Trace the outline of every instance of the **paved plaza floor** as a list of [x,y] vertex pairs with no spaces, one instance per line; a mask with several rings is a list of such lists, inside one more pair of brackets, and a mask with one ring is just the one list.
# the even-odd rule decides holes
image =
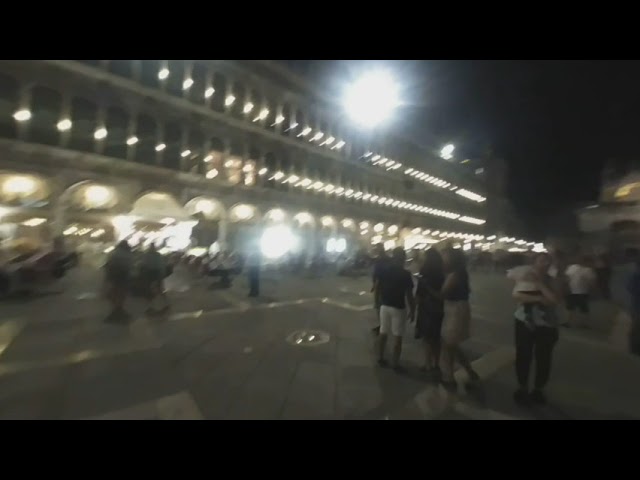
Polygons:
[[[557,419],[640,418],[640,360],[623,351],[626,317],[613,305],[597,302],[589,330],[563,329],[556,353],[552,378],[548,391],[549,407],[524,410],[513,405],[513,304],[505,278],[492,274],[472,275],[473,333],[465,346],[482,378],[481,389],[450,394],[421,375],[422,349],[409,328],[402,357],[409,371],[404,376],[376,366],[371,331],[374,319],[368,277],[346,278],[330,275],[314,278],[264,274],[260,299],[248,299],[245,278],[237,279],[231,289],[221,290],[208,279],[195,278],[181,268],[167,281],[173,309],[166,317],[144,316],[145,303],[135,298],[128,303],[134,322],[124,327],[103,322],[108,308],[100,297],[100,276],[93,268],[81,267],[47,292],[30,299],[3,300],[0,309],[0,419],[470,419]],[[456,375],[464,383],[462,371]]]

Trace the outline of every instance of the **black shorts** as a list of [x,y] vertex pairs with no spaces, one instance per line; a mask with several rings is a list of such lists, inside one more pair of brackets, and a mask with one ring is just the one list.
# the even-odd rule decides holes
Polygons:
[[566,298],[566,306],[568,311],[572,311],[577,310],[585,314],[589,313],[589,294],[569,294]]

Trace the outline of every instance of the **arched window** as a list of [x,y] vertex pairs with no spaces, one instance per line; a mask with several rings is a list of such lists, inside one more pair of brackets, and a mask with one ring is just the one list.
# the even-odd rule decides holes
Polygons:
[[167,168],[178,170],[180,169],[182,148],[182,124],[175,122],[169,122],[165,127],[165,131],[164,142],[166,146],[163,155],[162,165]]
[[12,115],[15,113],[18,103],[18,84],[16,80],[9,76],[4,75],[0,73],[0,137],[15,139],[17,134],[16,123]]
[[130,79],[133,77],[133,69],[132,60],[110,60],[108,68],[109,72],[122,77]]
[[213,85],[215,92],[212,98],[211,107],[216,111],[220,112],[224,112],[224,105],[225,97],[228,93],[226,90],[227,80],[225,76],[215,73],[213,80]]
[[145,86],[153,88],[159,88],[159,80],[158,75],[161,68],[161,62],[158,60],[141,60],[141,83]]
[[60,137],[57,125],[61,118],[62,101],[62,97],[60,93],[52,89],[41,86],[37,86],[31,89],[31,96],[30,107],[32,115],[29,125],[27,136],[28,141],[36,143],[58,146]]
[[127,158],[127,146],[126,142],[128,137],[129,120],[130,116],[124,109],[117,107],[108,107],[106,119],[106,127],[108,132],[108,136],[104,141],[104,155],[111,157],[125,159]]
[[243,118],[244,116],[243,110],[244,110],[245,103],[247,100],[247,92],[245,87],[242,83],[238,82],[233,85],[231,92],[235,97],[235,102],[231,106],[229,111],[234,117],[239,118]]
[[198,63],[194,63],[192,68],[191,77],[193,84],[189,89],[186,98],[195,103],[201,105],[205,103],[205,91],[207,87],[206,81],[207,75],[207,69],[205,66]]
[[83,98],[75,97],[71,103],[71,118],[73,125],[71,129],[71,133],[69,145],[71,149],[88,152],[94,152],[94,134],[97,124],[97,120],[98,108],[96,104]]
[[157,133],[157,125],[154,119],[148,115],[142,114],[137,117],[136,134],[138,141],[135,147],[135,161],[143,164],[152,165],[156,165],[156,146],[158,142]]
[[183,97],[183,83],[185,79],[185,60],[168,60],[169,77],[165,80],[166,84],[166,91],[171,94],[179,97]]
[[192,172],[193,173],[203,173],[202,162],[204,156],[203,152],[204,140],[205,137],[202,131],[198,128],[194,128],[189,131],[188,136],[188,144],[187,149],[190,150],[190,154],[182,159],[183,170]]

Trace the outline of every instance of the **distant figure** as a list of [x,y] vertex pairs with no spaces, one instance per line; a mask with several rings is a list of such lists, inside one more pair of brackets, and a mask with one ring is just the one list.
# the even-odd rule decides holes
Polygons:
[[636,256],[635,263],[635,269],[628,281],[627,286],[627,290],[630,296],[631,316],[632,322],[629,340],[629,344],[630,352],[637,355],[640,355],[640,256]]
[[249,297],[258,297],[260,289],[260,280],[261,258],[261,254],[258,248],[248,255],[247,262],[247,271],[249,286]]
[[108,321],[126,321],[128,316],[124,309],[124,303],[131,284],[131,274],[133,266],[133,255],[131,249],[127,241],[122,240],[109,255],[104,267],[106,296],[112,305],[112,310],[110,314],[107,318]]
[[[555,307],[559,303],[560,297],[558,293],[558,280],[551,277],[548,273],[551,262],[550,256],[545,253],[538,253],[534,261],[531,279],[533,290],[528,292],[515,288],[513,294],[514,299],[519,303],[514,315],[515,319],[516,374],[518,383],[518,388],[514,395],[514,400],[521,405],[531,402],[542,404],[546,402],[543,390],[550,377],[552,361],[552,352],[559,338],[557,317]],[[531,367],[534,357],[536,366],[535,371],[534,390],[529,394],[529,379]]]
[[431,375],[434,379],[439,381],[441,377],[439,364],[441,331],[444,314],[444,302],[441,293],[445,278],[443,258],[435,248],[430,248],[425,255],[424,263],[421,268],[416,293],[417,312],[416,323],[416,337],[423,340],[425,352],[425,362],[422,370]]
[[610,300],[611,296],[610,284],[611,280],[612,270],[610,261],[608,255],[604,254],[601,254],[596,257],[595,266],[595,272],[597,280],[597,284],[599,292],[603,299]]
[[569,313],[569,324],[586,327],[588,321],[590,293],[595,285],[596,281],[596,274],[590,266],[586,257],[582,257],[579,262],[569,266],[566,271],[566,275],[568,279],[569,293],[566,299],[566,306]]
[[371,291],[374,297],[374,308],[376,312],[376,321],[377,325],[371,330],[377,336],[380,332],[380,302],[379,279],[380,272],[387,264],[389,260],[385,252],[384,246],[381,242],[374,246],[374,251],[373,270]]
[[169,268],[163,256],[157,250],[152,242],[142,256],[140,266],[140,273],[148,294],[149,300],[149,305],[146,312],[154,314],[164,312],[170,307],[164,289],[164,280],[167,274]]
[[[402,247],[398,247],[393,250],[391,259],[379,269],[376,282],[380,303],[380,328],[378,342],[378,365],[384,367],[388,365],[384,357],[387,339],[389,332],[393,335],[394,341],[392,359],[392,366],[396,372],[402,373],[405,369],[399,365],[404,332],[407,319],[413,321],[415,313],[415,305],[413,293],[413,281],[410,272],[405,269],[406,253]],[[409,310],[405,309],[408,303]]]
[[463,252],[459,249],[449,249],[444,252],[444,260],[446,276],[442,291],[444,302],[444,315],[441,336],[442,340],[441,351],[442,385],[448,390],[456,392],[457,386],[454,376],[454,366],[457,361],[467,373],[470,382],[469,386],[479,380],[479,376],[473,369],[466,355],[461,348],[461,344],[470,338],[471,311],[469,302],[470,294],[469,276],[466,267],[466,260]]

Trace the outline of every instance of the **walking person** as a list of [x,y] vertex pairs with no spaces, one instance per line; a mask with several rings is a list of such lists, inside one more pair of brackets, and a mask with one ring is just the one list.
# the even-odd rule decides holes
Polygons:
[[427,373],[435,380],[439,381],[441,377],[439,362],[442,324],[444,313],[444,302],[442,296],[442,289],[445,279],[443,258],[435,248],[430,248],[426,253],[424,261],[419,273],[419,278],[416,293],[417,314],[416,319],[416,338],[422,339],[424,346],[425,362],[422,370]]
[[[535,290],[526,292],[515,289],[513,295],[518,304],[515,314],[515,338],[516,358],[515,363],[518,388],[514,394],[514,400],[520,404],[537,403],[543,405],[546,401],[543,391],[549,379],[551,371],[553,350],[559,338],[557,314],[555,308],[559,301],[557,280],[553,279],[548,272],[551,262],[550,256],[545,253],[538,253],[535,258],[532,270]],[[531,367],[535,357],[535,377],[533,390],[529,393],[529,379]]]
[[466,267],[466,260],[463,252],[459,249],[447,249],[444,253],[444,264],[446,275],[442,291],[442,296],[444,300],[444,314],[441,335],[441,355],[442,383],[446,389],[453,392],[457,390],[457,385],[454,376],[454,366],[457,361],[467,373],[471,385],[479,380],[479,375],[475,372],[460,345],[470,337],[471,314],[469,301],[470,293],[469,277]]
[[608,255],[603,253],[597,256],[595,262],[595,273],[597,280],[598,291],[604,300],[611,300],[611,292],[610,285],[612,273],[611,263]]
[[387,264],[389,261],[382,243],[375,244],[374,251],[375,256],[374,258],[373,267],[372,284],[371,291],[374,297],[374,307],[376,314],[376,326],[372,328],[372,333],[377,336],[380,332],[380,292],[378,287],[379,281],[379,274]]
[[[406,254],[402,247],[398,247],[393,250],[392,257],[378,272],[377,282],[380,298],[380,331],[378,341],[378,365],[384,367],[388,365],[384,357],[387,339],[390,332],[393,336],[392,366],[397,373],[402,373],[406,370],[398,364],[402,348],[402,342],[407,319],[413,321],[415,310],[415,305],[413,293],[413,282],[410,272],[405,269]],[[409,307],[407,312],[407,303]]]
[[596,282],[596,276],[594,270],[590,267],[588,258],[583,256],[578,262],[569,266],[566,271],[569,288],[569,294],[566,299],[566,305],[569,316],[568,320],[570,325],[575,326],[588,327],[588,321],[590,294]]
[[147,309],[147,313],[154,314],[162,313],[169,309],[169,303],[167,299],[164,287],[164,280],[167,275],[168,270],[168,266],[163,256],[157,250],[153,243],[148,246],[142,257],[140,266],[142,279],[147,289],[147,293],[149,298],[149,305]]
[[131,280],[131,273],[133,266],[133,256],[130,245],[124,240],[119,242],[109,256],[104,266],[104,277],[106,296],[111,304],[112,309],[105,321],[112,322],[126,323],[129,317],[124,308],[124,303],[130,288]]
[[258,248],[257,248],[248,255],[247,262],[247,271],[249,286],[249,297],[259,297],[260,278],[261,256],[260,252]]

